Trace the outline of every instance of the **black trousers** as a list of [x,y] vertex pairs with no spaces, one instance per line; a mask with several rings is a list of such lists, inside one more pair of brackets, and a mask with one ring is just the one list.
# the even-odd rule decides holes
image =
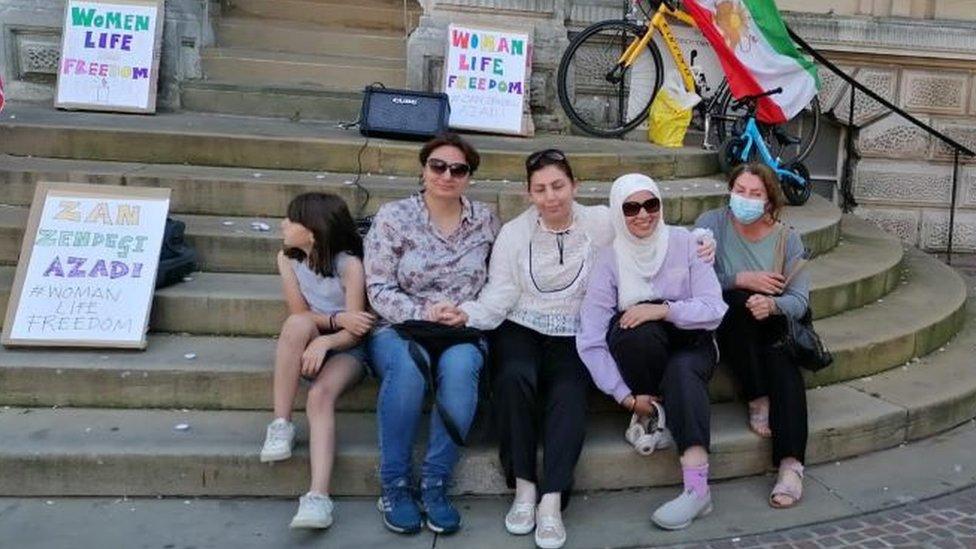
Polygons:
[[700,330],[682,330],[665,321],[651,321],[630,329],[619,328],[620,312],[612,318],[607,335],[608,346],[624,381],[634,394],[662,396],[667,425],[678,447],[679,454],[693,446],[702,446],[708,451],[710,443],[710,402],[708,392],[708,383],[714,370],[717,358],[712,332]]
[[[574,337],[548,336],[506,320],[494,333],[492,341],[493,406],[499,442],[500,458],[509,488],[514,487],[516,477],[536,482],[539,494],[561,492],[563,505],[567,505],[573,481],[573,473],[582,449],[585,433],[587,394],[590,381],[589,374],[577,353]],[[540,432],[543,446],[543,474],[540,482],[536,477],[536,459]]]
[[724,362],[728,364],[749,401],[768,395],[770,402],[770,413],[769,418],[773,445],[772,463],[775,468],[784,457],[792,457],[804,463],[808,431],[808,421],[804,380],[799,369],[782,350],[774,346],[784,335],[785,323],[781,317],[774,316],[761,321],[755,319],[745,305],[750,293],[742,290],[726,290],[723,296],[729,308],[718,331],[719,343]]

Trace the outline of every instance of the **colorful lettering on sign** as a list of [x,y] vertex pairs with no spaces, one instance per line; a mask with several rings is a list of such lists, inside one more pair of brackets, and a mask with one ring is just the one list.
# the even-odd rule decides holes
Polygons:
[[121,12],[108,12],[100,15],[93,7],[87,10],[77,7],[72,7],[72,25],[89,28],[92,27],[110,29],[136,31],[148,31],[150,27],[150,17],[140,15],[124,14]]
[[82,202],[75,200],[59,200],[58,205],[58,212],[52,217],[56,220],[76,222],[81,222],[84,216],[84,223],[92,223],[108,225],[125,225],[134,226],[139,224],[140,205],[120,204],[115,206],[113,222],[112,210],[107,202],[98,202],[86,213],[81,211]]
[[62,74],[88,75],[93,76],[117,78],[136,80],[149,78],[149,67],[136,67],[86,61],[79,59],[67,58],[62,61],[62,66],[61,70]]
[[523,95],[523,86],[522,82],[507,82],[503,80],[498,80],[490,78],[478,77],[468,77],[461,75],[456,75],[450,74],[447,79],[447,88],[466,90],[478,90],[491,91],[503,94]]
[[95,49],[118,49],[126,51],[131,51],[131,46],[133,35],[129,34],[112,33],[104,32],[96,33],[92,31],[86,31],[84,43],[84,48]]
[[501,37],[497,37],[491,34],[479,34],[457,29],[452,29],[452,33],[451,42],[453,47],[468,50],[475,50],[483,52],[496,53],[503,53],[521,56],[525,54],[525,41],[520,39]]
[[129,264],[119,261],[107,261],[103,259],[98,259],[87,269],[89,258],[68,256],[63,263],[59,255],[55,257],[44,272],[42,277],[69,278],[108,278],[113,280],[127,276],[131,278],[141,278],[142,263],[135,263]]

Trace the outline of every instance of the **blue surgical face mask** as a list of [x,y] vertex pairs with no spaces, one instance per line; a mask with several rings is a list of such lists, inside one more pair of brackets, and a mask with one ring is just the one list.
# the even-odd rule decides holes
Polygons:
[[765,212],[766,201],[761,199],[748,198],[734,193],[730,195],[729,206],[734,217],[743,224],[749,224],[754,222],[763,216]]

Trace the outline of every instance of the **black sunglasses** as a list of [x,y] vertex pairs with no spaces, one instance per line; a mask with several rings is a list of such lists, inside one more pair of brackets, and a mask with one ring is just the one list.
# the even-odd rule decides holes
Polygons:
[[471,172],[470,166],[463,163],[455,163],[449,164],[441,159],[431,158],[427,161],[426,166],[434,173],[441,176],[446,170],[450,172],[451,177],[460,178],[469,175]]
[[652,214],[659,212],[661,207],[661,202],[659,198],[655,197],[642,202],[644,203],[632,201],[624,202],[622,205],[622,211],[625,217],[632,217],[638,215],[642,207],[647,213]]
[[528,168],[532,170],[536,169],[543,159],[559,162],[567,162],[567,157],[563,152],[557,149],[546,149],[532,153],[527,159],[526,164]]

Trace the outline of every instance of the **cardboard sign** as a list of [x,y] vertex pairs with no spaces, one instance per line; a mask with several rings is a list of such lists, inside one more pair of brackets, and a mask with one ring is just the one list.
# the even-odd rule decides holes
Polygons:
[[473,28],[451,25],[448,29],[448,42],[444,70],[444,91],[449,97],[451,109],[450,124],[451,128],[524,135],[528,131],[523,114],[528,94],[528,70],[531,60],[531,45],[529,34]]
[[34,196],[4,324],[2,342],[7,345],[145,348],[148,321],[169,201],[170,189],[125,187],[58,183],[39,183]]
[[131,112],[155,112],[158,74],[164,14],[163,0],[67,0],[66,4],[55,106],[61,108]]

